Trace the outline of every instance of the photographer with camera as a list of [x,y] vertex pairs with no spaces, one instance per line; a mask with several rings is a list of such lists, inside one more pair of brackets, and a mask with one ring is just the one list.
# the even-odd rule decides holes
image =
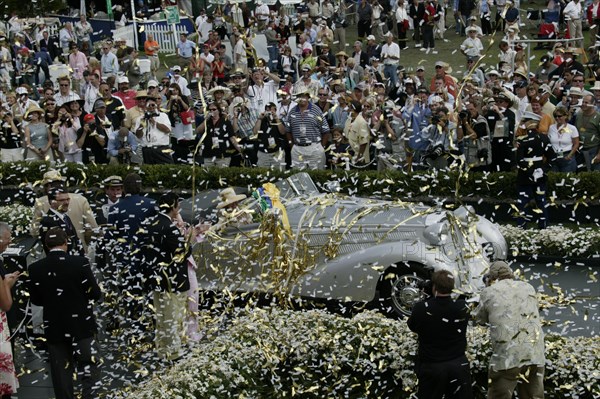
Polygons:
[[100,163],[105,164],[109,162],[106,153],[106,147],[108,140],[108,135],[99,118],[105,112],[106,108],[102,100],[98,100],[95,105],[96,115],[90,114],[85,115],[83,121],[83,125],[77,133],[77,142],[83,151],[83,160],[84,164],[95,163]]
[[113,165],[122,164],[141,164],[140,159],[137,154],[138,144],[135,135],[131,132],[126,127],[122,127],[118,132],[118,134],[108,140],[108,146],[109,164]]
[[232,124],[233,130],[238,138],[240,147],[243,148],[243,153],[233,155],[230,166],[242,166],[244,162],[249,166],[257,164],[256,142],[251,137],[254,133],[254,127],[259,119],[259,114],[251,105],[250,101],[246,99],[242,100],[238,97],[231,104],[235,104]]
[[423,160],[430,168],[437,169],[444,169],[448,167],[448,163],[451,146],[451,142],[449,130],[449,122],[446,116],[448,112],[447,108],[441,106],[431,118],[431,124],[421,132],[421,136],[424,141],[429,143],[427,149],[423,154]]
[[193,151],[197,143],[194,136],[194,132],[192,120],[185,119],[186,115],[190,108],[188,97],[182,95],[179,85],[172,83],[167,94],[167,114],[172,128],[171,135],[171,146],[173,150],[173,156],[175,163],[188,164],[191,162],[190,155]]
[[467,343],[466,334],[469,317],[468,307],[464,299],[454,299],[451,295],[455,285],[455,278],[449,270],[440,269],[433,273],[431,279],[431,296],[422,301],[415,304],[407,323],[409,329],[418,335],[419,345],[415,368],[418,379],[418,398],[473,399],[473,394],[471,384],[470,367],[469,362],[465,354]]
[[146,102],[146,110],[145,114],[137,118],[134,127],[135,134],[142,149],[143,163],[148,164],[173,164],[174,162],[171,153],[170,139],[171,127],[171,123],[167,114],[159,111],[157,98],[149,97]]
[[52,130],[55,135],[58,136],[58,153],[61,159],[65,162],[69,162],[82,163],[82,150],[79,142],[75,125],[75,121],[68,111],[68,105],[62,105],[59,109],[58,113],[59,117],[57,121],[53,125]]
[[491,140],[489,126],[485,118],[480,112],[480,100],[472,98],[466,104],[466,110],[460,111],[458,115],[457,134],[457,141],[465,156],[467,167],[475,171],[487,171],[491,162]]
[[21,144],[21,136],[11,112],[0,106],[0,121],[1,125],[0,130],[0,158],[2,162],[8,162],[23,161],[23,148]]
[[281,170],[285,170],[285,154],[284,150],[285,140],[285,129],[283,124],[277,115],[277,105],[273,103],[268,103],[265,107],[265,112],[262,112],[255,124],[253,131],[254,135],[257,139],[257,167],[273,168]]

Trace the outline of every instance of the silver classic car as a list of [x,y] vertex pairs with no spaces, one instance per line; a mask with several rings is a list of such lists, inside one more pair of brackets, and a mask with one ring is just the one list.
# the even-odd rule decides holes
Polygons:
[[240,202],[229,222],[213,227],[196,247],[195,256],[200,290],[267,293],[353,302],[378,302],[388,314],[399,316],[410,314],[413,304],[422,298],[421,284],[436,270],[442,268],[452,271],[456,278],[457,293],[468,295],[477,293],[483,286],[482,278],[492,260],[507,258],[507,244],[496,225],[465,207],[452,210],[407,203],[344,196],[336,193],[320,193],[307,173],[298,173],[278,183],[280,201],[258,193]]

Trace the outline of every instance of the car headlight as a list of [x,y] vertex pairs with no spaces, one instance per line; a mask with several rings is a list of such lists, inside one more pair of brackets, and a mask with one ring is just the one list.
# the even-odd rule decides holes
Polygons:
[[448,241],[449,237],[449,233],[447,223],[443,222],[439,222],[431,225],[426,228],[423,233],[424,238],[428,240],[432,245],[438,246],[445,245]]

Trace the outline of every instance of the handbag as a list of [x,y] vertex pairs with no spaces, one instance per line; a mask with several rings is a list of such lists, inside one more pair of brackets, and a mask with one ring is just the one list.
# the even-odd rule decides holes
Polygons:
[[191,107],[187,110],[182,112],[181,111],[179,115],[183,124],[185,125],[189,125],[193,123],[195,119],[195,114]]

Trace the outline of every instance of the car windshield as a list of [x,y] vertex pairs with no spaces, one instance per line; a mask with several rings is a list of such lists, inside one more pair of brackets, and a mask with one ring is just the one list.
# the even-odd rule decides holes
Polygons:
[[277,188],[280,190],[280,198],[291,199],[301,195],[319,194],[319,191],[308,173],[302,172],[303,173],[298,173],[276,183]]

